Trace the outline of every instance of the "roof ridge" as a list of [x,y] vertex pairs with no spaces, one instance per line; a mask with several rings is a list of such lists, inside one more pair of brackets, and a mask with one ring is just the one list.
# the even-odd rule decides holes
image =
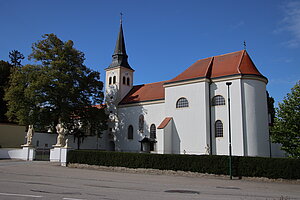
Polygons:
[[[205,74],[206,77],[210,78],[211,74],[212,65],[214,60],[214,56],[212,57],[208,57],[211,58],[210,62],[209,63],[206,71]],[[208,73],[210,73],[209,75],[208,77]]]
[[150,83],[143,84],[137,85],[133,85],[136,86],[142,86],[154,84],[165,82],[169,81],[167,80],[165,81],[161,81]]
[[217,57],[226,56],[232,54],[233,54],[244,51],[246,50],[240,50],[238,51],[237,51],[229,53],[219,55],[215,56],[212,57]]
[[194,63],[198,62],[199,61],[211,58],[213,58],[225,56],[232,54],[239,53],[237,52],[247,51],[245,50],[241,50],[237,51],[229,53],[219,55],[215,56],[212,56],[204,58],[199,59],[195,62]]
[[237,69],[240,74],[242,74],[241,69],[240,71],[241,64],[243,60],[246,50],[242,50],[242,54],[238,65]]

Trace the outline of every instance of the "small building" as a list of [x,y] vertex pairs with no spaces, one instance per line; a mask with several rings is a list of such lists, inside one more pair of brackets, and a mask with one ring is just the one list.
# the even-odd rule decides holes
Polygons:
[[[269,156],[269,140],[268,119],[266,86],[268,79],[261,74],[245,50],[210,57],[198,60],[179,75],[170,80],[140,85],[133,85],[134,75],[134,70],[128,63],[122,26],[121,22],[117,41],[111,63],[106,69],[106,103],[110,118],[109,127],[106,138],[109,150],[132,152],[146,151],[165,154],[202,154],[229,155],[229,123],[231,127],[232,154],[242,156]],[[229,116],[229,97],[230,99],[230,119]]]
[[23,143],[24,145],[24,138],[25,126],[21,126],[11,123],[0,123],[0,148],[20,148]]

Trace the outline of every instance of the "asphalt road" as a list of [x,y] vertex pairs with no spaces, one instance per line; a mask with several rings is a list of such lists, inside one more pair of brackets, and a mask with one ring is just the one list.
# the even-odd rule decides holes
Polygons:
[[300,184],[256,181],[236,180],[228,180],[223,178],[203,177],[187,177],[160,175],[138,174],[102,171],[61,167],[56,164],[45,162],[31,162],[4,160],[0,160],[0,199],[11,200],[29,199],[74,200],[86,200],[90,199],[111,200],[133,200],[137,199],[148,200],[158,200],[164,199],[168,200],[187,199],[201,199],[205,200],[216,199],[246,199],[279,200],[300,199]]

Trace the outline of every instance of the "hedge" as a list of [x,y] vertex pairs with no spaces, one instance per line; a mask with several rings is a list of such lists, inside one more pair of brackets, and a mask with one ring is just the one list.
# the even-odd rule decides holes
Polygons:
[[[131,168],[150,168],[164,170],[187,171],[203,173],[227,175],[229,171],[228,156],[204,155],[188,155],[166,154],[154,154],[134,153],[114,152],[90,150],[75,150],[68,152],[67,163],[75,163],[93,165],[126,167]],[[233,176],[242,177],[242,176],[253,177],[282,178],[287,179],[300,179],[300,159],[280,158],[245,157],[233,156],[232,161],[232,172]]]

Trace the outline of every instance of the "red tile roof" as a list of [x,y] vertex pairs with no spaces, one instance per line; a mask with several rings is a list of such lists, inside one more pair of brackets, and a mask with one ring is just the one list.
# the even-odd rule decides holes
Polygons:
[[124,104],[135,103],[147,101],[159,100],[164,99],[165,95],[165,90],[164,92],[163,84],[167,81],[161,81],[163,82],[159,82],[153,83],[140,85],[134,86],[133,87],[130,91],[122,100],[119,104],[121,105]]
[[168,83],[183,81],[196,78],[216,78],[220,77],[240,74],[241,75],[251,74],[252,75],[263,76],[257,69],[246,51],[242,49],[242,51],[235,52],[199,60],[193,64],[187,69],[176,77],[172,79],[167,82]]
[[227,54],[211,57],[199,60],[193,64],[183,72],[176,77],[168,81],[165,81],[147,84],[142,85],[134,86],[131,90],[123,99],[120,103],[121,105],[124,104],[136,103],[146,101],[151,101],[155,100],[164,99],[164,89],[163,85],[171,83],[178,82],[200,78],[217,78],[226,76],[237,75],[254,75],[258,76],[263,77],[263,76],[257,69],[246,51],[242,50],[243,51],[239,51]]
[[172,118],[173,117],[166,117],[157,128],[158,129],[162,129],[166,127]]

